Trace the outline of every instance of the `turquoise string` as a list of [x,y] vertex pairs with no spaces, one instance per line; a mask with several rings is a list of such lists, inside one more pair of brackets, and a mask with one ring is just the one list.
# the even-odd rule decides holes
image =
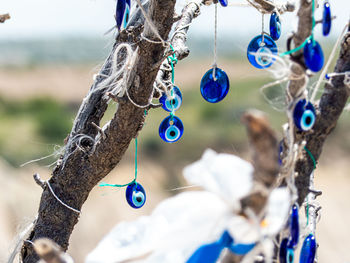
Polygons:
[[[314,171],[316,168],[317,162],[316,160],[310,151],[305,147],[304,148],[304,149],[308,154],[313,163],[314,167],[313,168]],[[307,217],[307,223],[306,225],[310,224],[309,223],[309,204],[307,199],[306,215]]]
[[299,46],[289,51],[284,52],[279,54],[280,57],[285,57],[283,56],[289,55],[298,51],[302,49],[307,43],[310,39],[313,41],[313,45],[315,44],[314,37],[314,29],[316,24],[315,17],[314,12],[315,14],[315,0],[312,0],[312,26],[311,35],[305,39],[305,41]]
[[134,179],[130,182],[126,184],[116,184],[100,183],[99,186],[102,187],[108,186],[109,187],[121,188],[126,187],[135,183],[137,186],[137,174],[138,170],[137,163],[137,156],[138,140],[139,139],[135,138],[135,174]]
[[[176,56],[175,51],[172,45],[170,43],[170,48],[172,49],[173,53],[172,55],[167,57],[167,59],[170,65],[171,65],[172,73],[172,83],[174,86],[175,74],[174,65],[177,64],[178,60]],[[174,108],[172,103],[171,102],[172,111],[170,113],[171,120],[172,122],[175,115],[175,113]],[[174,93],[173,88],[171,90],[171,97],[173,97]]]

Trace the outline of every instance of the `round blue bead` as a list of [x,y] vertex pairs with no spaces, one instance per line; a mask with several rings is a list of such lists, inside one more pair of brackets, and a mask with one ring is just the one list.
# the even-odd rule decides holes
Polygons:
[[308,102],[304,99],[298,101],[294,109],[293,116],[294,122],[297,128],[302,131],[306,131],[311,130],[316,120],[316,112],[314,107],[312,103]]
[[280,38],[281,34],[281,23],[280,18],[275,11],[271,14],[270,21],[270,35],[273,40],[278,40]]
[[184,128],[182,121],[177,117],[176,116],[170,117],[172,116],[169,116],[163,120],[159,127],[159,134],[160,136],[165,142],[169,143],[173,143],[179,140],[183,134]]
[[146,200],[146,194],[144,189],[141,184],[135,182],[135,183],[128,185],[128,187],[126,189],[126,199],[129,205],[134,208],[136,209],[140,208],[145,204]]
[[247,56],[250,63],[255,67],[261,69],[270,67],[274,62],[278,51],[277,46],[273,39],[270,36],[264,35],[264,42],[262,35],[259,35],[254,38],[251,41],[248,46],[247,51]]
[[182,95],[180,90],[178,87],[174,86],[173,89],[173,97],[167,96],[167,94],[165,93],[163,94],[159,100],[159,101],[162,105],[162,108],[167,111],[171,113],[173,109],[175,111],[179,109],[182,103]]
[[220,4],[224,7],[227,7],[228,3],[228,0],[219,0]]
[[215,79],[214,81],[213,74],[213,69],[208,70],[202,78],[200,86],[200,89],[202,97],[207,101],[211,103],[215,103],[219,102],[224,99],[227,94],[229,90],[229,80],[227,75],[224,71],[219,68],[216,68],[215,73]]
[[324,5],[323,14],[323,18],[322,22],[323,28],[323,35],[325,36],[329,35],[331,28],[332,20],[331,16],[331,12],[330,5],[328,1],[325,1]]
[[280,246],[279,253],[279,257],[280,263],[286,263],[287,261],[287,248],[288,238],[284,238],[281,243]]
[[306,66],[313,72],[317,72],[321,70],[323,66],[324,62],[324,57],[322,49],[318,42],[314,40],[310,39],[307,43],[304,48],[304,58]]
[[130,0],[117,0],[116,14],[115,18],[116,18],[117,27],[120,31],[121,30],[125,29],[129,20],[130,10],[131,5]]
[[299,262],[302,263],[313,263],[315,259],[316,249],[316,242],[315,237],[311,234],[309,234],[305,239],[302,246],[300,255],[300,259]]
[[[292,206],[292,210],[290,220],[290,236],[289,241],[287,245],[288,248],[294,248],[297,246],[299,239],[299,218],[298,209],[299,209],[297,204],[295,204]],[[288,254],[287,257],[288,259]]]

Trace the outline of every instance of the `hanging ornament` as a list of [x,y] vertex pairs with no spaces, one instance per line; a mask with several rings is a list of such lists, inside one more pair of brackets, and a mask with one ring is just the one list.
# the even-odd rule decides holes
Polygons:
[[308,102],[304,99],[300,99],[297,103],[294,109],[293,115],[294,123],[299,130],[303,131],[307,131],[311,129],[312,129],[316,119],[316,112],[314,107],[312,103]]
[[281,243],[280,246],[279,253],[279,257],[280,263],[287,263],[287,248],[288,238],[284,238]]
[[[294,248],[297,246],[299,239],[299,216],[298,209],[299,209],[297,204],[295,204],[292,206],[292,210],[290,218],[290,236],[289,241],[287,247]],[[287,257],[288,259],[288,254]]]
[[331,28],[332,21],[331,14],[330,4],[329,4],[328,0],[327,0],[324,2],[323,17],[322,22],[323,30],[323,34],[324,36],[328,36],[330,32]]
[[129,20],[130,11],[131,5],[130,0],[117,0],[116,15],[115,17],[117,25],[118,30],[120,31],[125,29]]
[[[214,59],[213,68],[209,69],[204,75],[201,80],[200,87],[200,91],[203,98],[207,101],[211,103],[215,103],[219,102],[225,98],[228,93],[229,89],[229,80],[227,74],[221,69],[217,67],[217,4],[215,4],[215,22],[214,45]],[[220,2],[223,6],[223,2],[227,4],[227,0]]]
[[300,255],[300,259],[299,262],[302,263],[313,263],[315,259],[316,251],[316,242],[315,238],[313,234],[309,234],[305,239],[302,246]]
[[306,66],[313,72],[317,72],[321,70],[323,66],[324,62],[324,57],[322,49],[318,42],[313,39],[310,39],[306,44],[304,47],[304,58]]
[[173,143],[179,140],[183,134],[184,128],[182,121],[178,117],[170,115],[163,120],[159,127],[159,134],[162,139],[166,142],[171,143]]
[[[202,78],[200,86],[200,89],[202,97],[207,101],[211,103],[215,103],[219,102],[224,99],[227,94],[229,90],[229,80],[227,75],[224,71],[219,68],[213,68],[209,70],[208,70]],[[215,78],[214,76],[215,73]]]
[[173,95],[168,96],[166,93],[163,94],[159,100],[159,101],[162,105],[162,108],[167,111],[170,112],[175,111],[179,109],[182,103],[182,95],[180,90],[177,86],[173,86]]
[[263,35],[259,35],[252,39],[248,46],[247,52],[247,56],[250,63],[255,67],[259,69],[266,68],[270,67],[274,62],[275,60],[274,56],[277,56],[278,51],[277,46],[273,39],[270,36],[262,34]]
[[273,40],[278,40],[280,38],[281,34],[281,23],[280,18],[276,12],[273,12],[270,17],[270,35]]
[[144,189],[141,184],[135,182],[127,186],[126,191],[126,199],[129,205],[134,208],[136,209],[140,208],[145,204],[146,200],[146,194]]
[[228,5],[228,0],[219,0],[220,4],[224,7],[227,7]]

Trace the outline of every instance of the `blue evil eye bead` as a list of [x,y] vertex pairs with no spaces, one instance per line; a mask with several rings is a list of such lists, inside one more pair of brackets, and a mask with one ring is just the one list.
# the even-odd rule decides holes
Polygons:
[[224,99],[227,94],[229,90],[229,80],[227,75],[224,71],[219,68],[215,68],[215,78],[214,80],[213,73],[214,68],[213,68],[209,70],[208,70],[202,78],[200,85],[200,89],[202,97],[207,101],[211,103],[215,103],[219,102]]
[[281,23],[280,18],[275,11],[271,14],[270,21],[270,35],[273,40],[278,40],[280,38],[281,34]]
[[300,259],[299,262],[302,263],[313,263],[315,259],[316,249],[316,241],[314,236],[312,235],[314,234],[309,234],[305,239],[302,246],[300,255]]
[[330,5],[328,1],[326,1],[324,2],[323,17],[322,21],[323,29],[323,35],[325,36],[329,35],[331,28],[332,20],[331,16],[331,12]]
[[274,62],[275,60],[274,56],[277,56],[278,49],[276,44],[272,38],[270,36],[264,35],[265,36],[259,35],[254,38],[251,41],[248,46],[247,51],[247,56],[250,63],[255,67],[259,69],[266,68],[270,67]]
[[317,72],[321,70],[323,66],[324,62],[324,55],[321,47],[317,41],[310,39],[304,47],[304,58],[306,66],[313,72]]
[[140,208],[145,204],[146,200],[146,194],[144,189],[141,184],[135,182],[135,183],[128,185],[128,187],[126,189],[126,199],[129,205],[134,208],[136,209]]
[[159,100],[159,101],[162,105],[162,108],[167,111],[170,112],[175,111],[179,109],[182,103],[182,95],[180,90],[178,87],[174,86],[173,89],[173,97],[169,96],[166,96],[168,95],[164,93]]
[[286,259],[286,263],[293,263],[294,261],[294,250],[291,248],[287,248]]
[[125,29],[129,20],[130,13],[130,9],[131,3],[130,5],[130,0],[117,0],[116,15],[116,19],[117,27],[119,31]]
[[226,0],[219,0],[220,4],[224,7],[227,7],[228,3],[228,1]]
[[162,139],[166,142],[169,143],[173,143],[179,140],[183,134],[184,128],[182,121],[177,117],[175,116],[172,117],[170,116],[163,120],[159,127],[159,134]]
[[[299,239],[299,216],[298,209],[299,209],[297,204],[292,205],[292,209],[290,219],[290,236],[288,244],[288,248],[294,248],[297,246]],[[288,259],[288,254],[287,257]]]
[[306,131],[310,130],[313,126],[315,122],[316,118],[316,114],[315,109],[312,103],[308,102],[304,99],[298,101],[294,109],[293,116],[294,122],[297,128],[302,131]]
[[287,250],[288,238],[284,238],[281,243],[280,246],[279,253],[279,257],[280,263],[287,263]]

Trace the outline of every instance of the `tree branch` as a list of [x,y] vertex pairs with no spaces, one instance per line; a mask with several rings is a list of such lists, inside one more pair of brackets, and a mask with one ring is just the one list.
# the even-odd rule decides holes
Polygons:
[[0,23],[3,23],[7,20],[11,18],[9,14],[8,13],[6,14],[0,15]]

